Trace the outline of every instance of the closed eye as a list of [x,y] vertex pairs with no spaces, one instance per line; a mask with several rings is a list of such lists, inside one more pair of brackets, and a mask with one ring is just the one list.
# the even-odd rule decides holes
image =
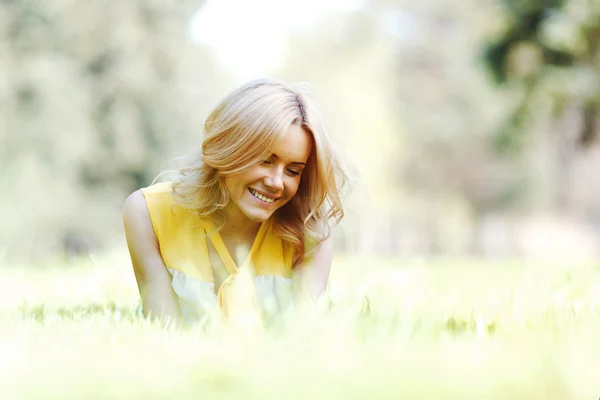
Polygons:
[[289,173],[294,176],[298,176],[300,175],[300,171],[292,170],[293,169],[288,169],[288,173]]

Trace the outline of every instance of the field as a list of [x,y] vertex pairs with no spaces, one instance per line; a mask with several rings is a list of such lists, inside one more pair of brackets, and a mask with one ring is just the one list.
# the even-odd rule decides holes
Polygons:
[[335,258],[331,281],[331,307],[312,314],[301,314],[286,325],[262,332],[241,328],[235,331],[165,327],[135,316],[137,290],[126,254],[117,253],[65,265],[29,267],[6,265],[1,268],[0,293],[0,388],[1,399],[96,398],[152,399],[171,398],[302,398],[509,399],[597,399],[600,395],[600,269],[595,266],[564,265],[518,262],[482,262],[475,260],[402,260]]

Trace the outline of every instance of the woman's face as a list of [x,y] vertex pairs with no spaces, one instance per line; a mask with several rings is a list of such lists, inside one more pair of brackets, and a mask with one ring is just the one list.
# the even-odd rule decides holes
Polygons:
[[304,168],[310,155],[312,144],[312,137],[300,125],[292,125],[284,135],[275,148],[272,155],[266,160],[243,171],[225,178],[225,184],[231,200],[225,211],[230,220],[245,217],[255,222],[262,222],[267,220],[276,210],[284,205],[296,194]]

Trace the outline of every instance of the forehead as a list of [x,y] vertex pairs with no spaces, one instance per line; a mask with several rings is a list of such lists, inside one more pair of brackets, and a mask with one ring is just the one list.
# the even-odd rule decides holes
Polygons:
[[310,155],[312,147],[312,136],[304,129],[298,125],[292,125],[284,134],[273,150],[273,153],[279,158],[289,163],[296,162],[306,163]]

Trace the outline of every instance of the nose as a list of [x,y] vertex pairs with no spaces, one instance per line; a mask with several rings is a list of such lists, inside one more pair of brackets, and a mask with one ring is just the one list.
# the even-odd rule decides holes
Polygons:
[[283,186],[283,168],[271,168],[269,175],[265,176],[264,183],[267,188],[274,193],[278,193],[282,191],[284,187]]

